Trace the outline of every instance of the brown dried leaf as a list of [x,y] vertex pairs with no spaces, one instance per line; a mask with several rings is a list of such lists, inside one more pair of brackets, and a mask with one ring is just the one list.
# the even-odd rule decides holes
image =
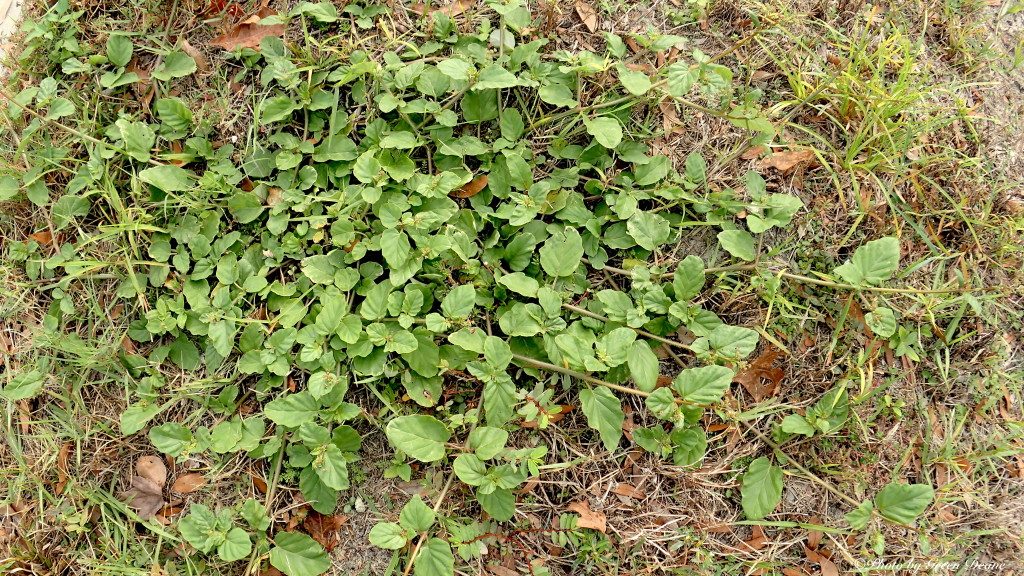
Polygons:
[[52,240],[52,233],[48,230],[44,230],[28,235],[28,238],[37,242],[38,243],[43,245],[50,244]]
[[646,493],[630,484],[622,483],[618,483],[612,490],[613,493],[630,498],[641,500],[646,498]]
[[171,487],[171,491],[178,494],[186,494],[194,492],[205,485],[207,481],[203,475],[198,473],[187,473],[176,478]]
[[791,171],[800,164],[815,161],[816,157],[813,151],[808,149],[777,152],[773,154],[761,162],[761,168],[773,168],[785,174]]
[[578,528],[589,528],[605,533],[607,528],[607,517],[603,512],[591,510],[588,502],[584,500],[570,504],[567,509],[580,515],[577,524]]
[[752,550],[756,551],[762,549],[767,544],[768,540],[761,526],[754,525],[752,529],[752,537],[748,540],[744,541],[744,544]]
[[230,31],[211,40],[211,44],[228,51],[232,51],[242,48],[258,49],[263,38],[273,36],[283,36],[285,29],[285,24],[262,25],[258,23],[264,18],[278,13],[269,7],[263,7],[255,14],[234,26]]
[[488,176],[486,174],[478,176],[457,190],[453,191],[450,195],[456,198],[469,198],[479,193],[487,186],[488,180]]
[[151,482],[161,490],[166,484],[167,470],[161,458],[150,455],[139,458],[136,465],[136,474],[140,477]]
[[125,495],[127,504],[138,511],[139,516],[144,519],[153,519],[165,504],[162,494],[167,475],[167,469],[161,459],[155,456],[143,456],[136,463],[136,475],[132,480],[132,487]]
[[198,71],[202,73],[208,72],[210,68],[209,62],[205,55],[187,41],[188,40],[183,39],[180,46],[181,50],[191,57],[195,60]]
[[839,570],[835,563],[828,559],[820,556],[819,560],[819,564],[821,576],[839,576],[840,574]]
[[589,3],[584,0],[576,0],[575,5],[576,12],[580,19],[588,30],[588,31],[592,33],[596,31],[598,27],[598,16],[596,10]]
[[782,355],[781,351],[775,348],[768,348],[757,358],[746,367],[737,373],[733,381],[741,384],[744,388],[757,402],[774,395],[777,391],[785,373],[783,369],[773,366],[774,362]]
[[311,510],[303,521],[302,525],[303,529],[329,553],[339,544],[341,540],[339,532],[341,526],[347,522],[349,516],[341,515],[324,515]]
[[[475,4],[475,0],[453,0],[449,5],[430,10],[430,14],[445,14],[451,17],[455,17],[463,13]],[[422,2],[418,2],[410,6],[410,10],[417,14],[423,16],[426,12],[426,7]]]
[[[808,535],[807,546],[812,549],[817,549],[823,537],[823,532],[816,530],[809,530]],[[809,519],[809,523],[814,524],[821,524],[821,518],[814,516]]]

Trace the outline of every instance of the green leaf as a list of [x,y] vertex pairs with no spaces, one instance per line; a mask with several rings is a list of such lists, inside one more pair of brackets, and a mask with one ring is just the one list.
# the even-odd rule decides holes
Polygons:
[[574,97],[572,90],[567,86],[560,84],[552,84],[541,87],[538,91],[538,95],[542,101],[553,106],[573,108],[577,107],[579,103]]
[[290,12],[294,16],[302,15],[321,23],[331,23],[339,20],[339,14],[337,9],[334,5],[327,2],[317,2],[302,1]]
[[40,371],[34,369],[15,373],[0,391],[0,396],[12,402],[28,399],[33,397],[39,393],[42,389],[46,378],[45,374]]
[[639,389],[648,392],[654,391],[659,373],[659,359],[644,340],[637,340],[632,343],[627,360],[627,364],[631,377]]
[[143,403],[136,403],[128,406],[124,412],[120,415],[119,424],[122,436],[128,436],[142,430],[148,422],[160,412],[161,408],[160,404],[145,402]]
[[459,456],[453,461],[453,470],[458,478],[467,485],[474,486],[481,486],[487,482],[487,469],[485,464],[475,455],[466,453]]
[[472,312],[475,305],[476,291],[472,284],[464,284],[455,287],[450,291],[446,295],[441,304],[441,310],[445,317],[450,318],[467,318]]
[[260,107],[260,123],[265,124],[277,122],[291,118],[292,113],[297,109],[297,105],[292,97],[286,96],[274,96],[263,101]]
[[453,80],[460,81],[465,81],[469,79],[471,73],[474,69],[473,65],[461,59],[455,58],[450,58],[437,63],[437,67],[441,72]]
[[165,81],[190,75],[196,71],[197,67],[195,60],[183,51],[175,50],[164,56],[162,62],[152,71],[151,76],[159,80]]
[[772,512],[781,500],[783,484],[783,473],[782,469],[774,465],[765,457],[759,457],[752,462],[743,476],[741,486],[741,504],[747,518],[751,520],[760,520]]
[[381,233],[380,240],[380,244],[381,252],[389,266],[394,269],[401,268],[408,260],[412,252],[412,247],[408,235],[403,231],[396,229],[386,229]]
[[252,552],[252,543],[249,534],[243,529],[235,525],[226,533],[224,542],[220,544],[217,551],[220,558],[225,561],[230,562],[236,561],[246,557]]
[[579,268],[584,252],[582,238],[574,228],[567,228],[551,235],[544,243],[540,250],[540,260],[542,268],[547,274],[557,277],[570,276]]
[[435,514],[434,510],[427,506],[423,500],[419,495],[414,495],[406,504],[400,513],[399,524],[408,530],[415,533],[421,533],[426,531],[435,523]]
[[178,528],[183,538],[197,549],[203,552],[208,552],[218,543],[210,534],[216,534],[218,521],[217,515],[208,507],[202,504],[194,503],[189,508],[189,514],[181,519],[178,523]]
[[139,172],[139,177],[142,181],[166,192],[178,192],[188,190],[194,187],[194,175],[189,171],[177,166],[167,165],[161,165],[148,168]]
[[478,457],[484,460],[488,460],[495,457],[503,451],[506,445],[509,435],[507,431],[501,428],[486,426],[477,426],[469,435],[467,440],[469,449],[473,451]]
[[246,224],[255,220],[262,214],[264,207],[261,201],[255,194],[246,192],[241,192],[233,195],[229,198],[227,206],[229,211],[234,216],[236,221],[242,224]]
[[389,522],[384,522],[376,524],[372,527],[368,535],[370,543],[381,548],[392,550],[397,550],[403,548],[408,542],[408,532],[397,523]]
[[666,242],[670,235],[669,221],[655,212],[637,211],[627,222],[627,231],[637,244],[646,250],[653,251]]
[[347,467],[347,462],[344,455],[339,447],[333,443],[329,443],[324,448],[323,452],[317,456],[313,463],[314,470],[327,487],[337,490],[343,490],[348,489],[350,485]]
[[300,263],[300,268],[305,276],[311,281],[317,284],[334,284],[335,268],[329,256],[325,255],[314,255],[304,258]]
[[678,266],[673,275],[673,279],[672,283],[675,294],[675,300],[682,302],[686,302],[691,300],[700,294],[703,289],[705,281],[704,263],[700,257],[693,255],[688,255]]
[[649,411],[655,416],[663,420],[673,421],[678,417],[679,411],[676,399],[670,388],[664,387],[655,390],[646,398],[645,403]]
[[729,387],[734,374],[732,370],[722,366],[711,365],[695,368],[689,368],[682,370],[673,382],[673,387],[683,400],[700,404],[710,404],[720,401],[724,393]]
[[18,180],[11,176],[0,176],[0,202],[8,200],[16,196],[20,188]]
[[395,418],[389,422],[385,429],[386,435],[392,445],[411,457],[422,462],[432,462],[442,459],[446,453],[444,444],[452,435],[442,422],[433,417],[425,415],[409,415]]
[[521,295],[533,298],[536,297],[540,284],[536,279],[521,272],[516,272],[504,275],[497,281],[501,284],[505,286],[511,291]]
[[723,230],[717,235],[720,245],[733,256],[742,260],[749,261],[753,261],[756,255],[753,236],[747,232],[742,230]]
[[756,331],[743,327],[720,324],[714,328],[708,336],[700,338],[693,343],[694,352],[712,352],[730,358],[744,358],[753,352],[759,340],[759,335]]
[[476,81],[471,88],[475,91],[493,89],[510,88],[518,85],[518,80],[516,76],[497,64],[492,64],[480,71]]
[[273,567],[279,570],[287,576],[317,576],[327,571],[331,565],[330,558],[319,544],[307,535],[293,532],[278,532],[274,538],[275,545],[270,551],[270,562]]
[[581,407],[587,419],[589,426],[599,432],[603,443],[607,450],[614,451],[618,444],[622,434],[622,426],[625,416],[618,398],[605,386],[585,389],[580,391]]
[[264,406],[264,415],[275,423],[281,426],[296,427],[314,420],[319,412],[319,405],[308,391],[289,394],[268,403]]
[[920,484],[909,484],[894,482],[885,486],[875,497],[874,504],[880,515],[889,520],[896,523],[907,525],[917,519],[932,502],[934,498],[934,490],[930,485]]
[[422,547],[414,562],[414,576],[454,576],[454,557],[448,543],[438,538],[430,538]]
[[888,338],[895,334],[897,329],[897,324],[894,312],[890,308],[884,307],[880,307],[872,312],[865,314],[865,322],[874,334],[882,338]]
[[125,67],[131,59],[134,47],[131,39],[122,34],[111,34],[108,38],[106,47],[107,53],[107,57],[111,64],[118,67]]
[[382,137],[379,143],[379,147],[387,149],[413,149],[421,144],[415,134],[409,131],[393,131]]
[[890,278],[899,267],[900,255],[900,245],[898,239],[894,237],[885,237],[868,242],[857,249],[850,261],[836,268],[835,272],[847,282],[854,285],[878,285]]
[[854,509],[844,515],[845,520],[849,523],[852,528],[856,530],[862,530],[866,528],[871,518],[871,514],[874,508],[873,504],[871,500],[864,500]]
[[652,84],[650,79],[644,72],[631,70],[622,64],[617,64],[616,69],[620,82],[629,93],[638,96],[645,94],[651,88]]
[[678,428],[671,433],[670,439],[674,447],[673,452],[673,463],[678,466],[692,466],[698,464],[703,458],[706,452],[707,446],[707,436],[703,429],[698,427]]
[[785,417],[781,424],[781,429],[785,432],[791,434],[799,434],[811,437],[816,433],[816,429],[802,416],[798,414],[790,414]]
[[484,511],[497,521],[508,521],[514,516],[515,510],[515,496],[510,489],[502,488],[497,488],[489,493],[482,493],[478,490],[476,494],[477,499]]
[[613,149],[621,143],[623,136],[622,128],[619,122],[615,118],[607,117],[600,117],[592,119],[585,118],[584,122],[588,133],[595,138],[597,142],[606,148]]
[[150,429],[149,436],[150,440],[156,449],[163,453],[176,457],[186,451],[194,441],[193,436],[189,429],[177,423],[169,422]]

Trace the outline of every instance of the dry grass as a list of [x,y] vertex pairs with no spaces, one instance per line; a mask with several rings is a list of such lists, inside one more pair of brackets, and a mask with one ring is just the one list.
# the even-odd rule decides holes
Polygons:
[[[541,1],[535,11],[545,15],[555,49],[597,49],[604,44],[600,31],[678,33],[709,55],[727,50],[752,30],[751,18],[767,21],[766,32],[723,60],[786,125],[776,148],[814,147],[824,164],[766,176],[770,190],[798,194],[808,208],[789,229],[765,236],[777,259],[799,270],[830,270],[865,239],[893,233],[905,239],[905,262],[921,262],[901,284],[922,289],[960,274],[982,286],[1000,288],[1000,296],[980,296],[981,314],[962,318],[956,343],[929,343],[919,361],[896,358],[864,332],[862,304],[855,297],[797,284],[755,285],[725,274],[704,305],[732,323],[760,327],[787,347],[774,412],[804,407],[838,382],[849,380],[860,393],[851,423],[841,434],[786,445],[786,454],[813,475],[790,469],[782,505],[758,538],[739,508],[738,475],[751,458],[772,452],[756,432],[771,437],[771,417],[751,415],[748,427],[713,428],[708,456],[697,471],[675,467],[637,449],[607,453],[576,411],[548,430],[518,433],[519,446],[546,443],[552,465],[520,497],[515,530],[505,531],[484,559],[465,573],[520,574],[537,558],[555,574],[747,573],[827,574],[804,547],[810,541],[845,573],[880,558],[893,563],[931,560],[996,562],[1007,575],[1021,569],[1024,508],[1022,261],[1024,146],[1018,133],[1023,75],[1007,64],[1019,42],[1023,14],[995,20],[996,7],[974,6],[950,12],[946,5],[917,1],[879,10],[860,2],[717,2],[692,21],[673,22],[683,2],[628,3],[608,0],[597,31],[588,31],[569,4]],[[77,357],[69,340],[49,340],[40,324],[48,305],[16,266],[0,267],[0,342],[7,369],[42,353],[74,358],[82,372],[56,387],[68,395],[7,408],[8,440],[0,445],[0,557],[35,558],[10,565],[15,573],[114,573],[113,557],[127,573],[142,573],[159,543],[123,516],[116,497],[128,488],[134,460],[153,451],[143,434],[121,439],[115,424],[125,404],[124,389],[96,360],[115,351],[124,327],[83,324],[68,330],[92,344]],[[844,59],[843,39],[862,38],[868,48],[882,45],[889,29],[923,42],[908,89],[914,97],[899,121],[931,125],[904,148],[880,146],[878,170],[853,167],[843,153],[857,129],[872,130],[853,115],[838,123],[833,116],[843,97],[865,97],[856,83],[835,83],[812,99],[805,96],[836,73],[830,57]],[[410,492],[436,495],[443,478],[412,485],[382,478],[389,450],[381,433],[365,429],[361,479],[349,493],[333,574],[386,574],[393,557],[366,544],[366,532],[380,519],[392,519]],[[695,150],[710,161],[712,190],[741,189],[745,171],[760,168],[760,157],[741,154],[749,135],[723,119],[679,109],[655,125],[670,128],[653,145],[679,162]],[[938,489],[938,501],[913,528],[889,526],[858,534],[814,530],[816,526],[839,527],[850,506],[832,490],[861,501],[893,479],[930,483]],[[184,92],[225,141],[249,134],[254,86],[231,87],[226,72]],[[209,474],[210,487],[194,497],[221,503],[263,496],[250,478],[270,473],[240,459],[216,464],[196,459],[183,466]],[[958,310],[974,303],[900,294],[886,300],[929,334],[947,327]],[[102,42],[113,24],[158,32],[164,24],[154,13],[117,11],[102,2],[85,2],[86,35]],[[181,0],[169,31],[203,47],[218,23],[201,21],[201,3]],[[567,544],[559,520],[579,500],[607,517],[607,534],[581,531]],[[39,214],[22,205],[0,217],[0,239],[21,240],[40,227]],[[102,309],[115,283],[75,283],[70,298]],[[305,514],[297,492],[281,489],[271,509],[284,526]],[[696,229],[678,249],[678,255],[707,253],[715,247],[712,235]],[[735,415],[762,407],[737,384],[724,409]],[[202,395],[204,388],[180,374],[167,374],[170,389]],[[387,21],[397,33],[414,29],[414,14],[397,8]],[[185,400],[160,419],[184,419],[195,406]],[[451,497],[451,515],[477,517],[478,511]],[[653,425],[639,403],[626,427]],[[352,42],[370,50],[381,43],[373,29]],[[144,107],[145,95],[123,102],[127,112]],[[76,530],[74,514],[84,514],[91,527]],[[118,248],[96,246],[99,261]],[[639,54],[635,63],[657,64],[652,55]],[[363,399],[364,410],[374,412],[374,400]],[[906,55],[887,53],[893,66]],[[678,368],[666,354],[664,366]]]

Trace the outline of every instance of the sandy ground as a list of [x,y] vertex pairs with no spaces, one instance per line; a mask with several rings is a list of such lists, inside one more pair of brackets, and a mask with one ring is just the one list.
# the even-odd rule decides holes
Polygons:
[[[24,0],[0,0],[0,60],[1,62],[8,51],[7,48],[8,37],[16,31],[21,16]],[[5,68],[0,64],[0,75],[4,74]]]

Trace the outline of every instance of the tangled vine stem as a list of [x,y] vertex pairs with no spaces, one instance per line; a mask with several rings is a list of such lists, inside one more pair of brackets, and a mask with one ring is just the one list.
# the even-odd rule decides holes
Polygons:
[[[749,271],[760,271],[769,272],[776,276],[804,283],[844,290],[904,294],[950,294],[984,292],[989,292],[997,290],[996,286],[975,288],[969,287],[926,289],[890,287],[862,286],[831,281],[788,272],[768,267],[760,268],[758,264],[738,264],[726,266],[705,268],[705,273],[719,273]],[[605,265],[601,269],[624,276],[632,277],[632,272],[626,269]],[[660,278],[670,278],[674,276],[675,272],[661,273]]]

